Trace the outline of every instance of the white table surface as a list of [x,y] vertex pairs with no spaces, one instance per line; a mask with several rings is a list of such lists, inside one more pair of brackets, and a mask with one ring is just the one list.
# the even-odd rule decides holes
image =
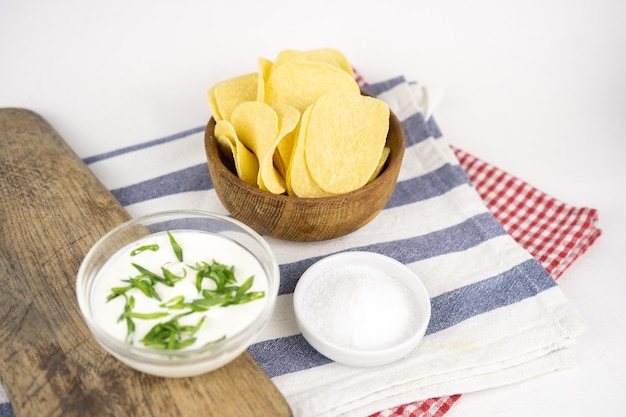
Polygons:
[[625,356],[626,278],[621,261],[626,257],[626,199],[624,183],[626,173],[626,2],[618,0],[442,1],[313,1],[309,3],[287,0],[172,1],[150,0],[91,2],[80,0],[0,0],[0,107],[31,108],[49,121],[81,158],[161,137],[205,124],[210,115],[204,93],[215,82],[254,70],[257,56],[272,58],[283,48],[306,49],[331,46],[342,51],[370,83],[402,75],[443,92],[444,98],[434,115],[451,143],[525,180],[568,204],[598,208],[603,235],[559,280],[564,292],[583,314],[590,330],[581,337],[578,366],[499,389],[464,395],[447,416],[626,416],[626,361]]

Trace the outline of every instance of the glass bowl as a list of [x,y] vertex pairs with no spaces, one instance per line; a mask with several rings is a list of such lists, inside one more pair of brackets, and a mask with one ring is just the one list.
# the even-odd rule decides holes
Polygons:
[[[77,300],[86,324],[99,345],[123,363],[141,372],[164,377],[186,377],[210,372],[230,362],[242,353],[257,338],[271,318],[277,296],[280,277],[275,256],[264,239],[249,227],[234,219],[204,211],[181,210],[156,213],[133,219],[108,232],[87,253],[78,271],[76,285]],[[225,307],[228,303],[197,307],[195,300],[203,298],[196,286],[201,264],[209,265],[214,260],[226,266],[233,266],[238,288],[252,273],[254,285],[246,291],[264,294],[251,301]],[[176,322],[182,326],[193,327],[187,320],[198,325],[194,333],[189,333],[198,340],[189,346],[169,344],[155,348],[148,345],[147,333],[139,334],[137,329],[155,326],[160,322],[173,320],[177,315]],[[154,283],[153,288],[160,292],[160,300],[148,297],[137,285],[124,292],[118,289],[129,286],[130,278]],[[129,315],[123,317],[131,299],[145,300],[132,305],[131,312],[150,314],[158,311],[170,314],[165,318],[146,320]],[[165,285],[158,281],[150,281],[153,272],[162,277],[179,277],[174,286]],[[203,290],[216,290],[218,281],[213,282],[207,272],[205,279],[200,279]],[[175,275],[170,275],[149,263],[156,262]],[[205,338],[212,332],[222,331],[224,336]],[[107,297],[115,293],[115,287],[120,294],[107,302]],[[135,267],[142,262],[149,262],[141,265],[143,272]],[[228,296],[221,295],[212,297],[220,300]],[[190,310],[188,316],[177,316]],[[176,299],[180,309],[174,309]],[[130,331],[129,317],[134,331]],[[128,267],[135,273],[127,273]],[[196,311],[189,309],[192,303]],[[178,290],[182,295],[175,296]]]

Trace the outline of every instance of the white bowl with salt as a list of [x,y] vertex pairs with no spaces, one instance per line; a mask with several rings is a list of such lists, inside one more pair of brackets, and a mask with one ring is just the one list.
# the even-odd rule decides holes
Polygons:
[[394,259],[374,252],[352,251],[331,255],[322,259],[307,269],[298,282],[294,294],[294,310],[297,323],[304,338],[320,353],[332,360],[345,365],[364,367],[380,366],[399,360],[414,350],[424,336],[430,319],[431,309],[430,299],[426,289],[420,279],[410,268]]

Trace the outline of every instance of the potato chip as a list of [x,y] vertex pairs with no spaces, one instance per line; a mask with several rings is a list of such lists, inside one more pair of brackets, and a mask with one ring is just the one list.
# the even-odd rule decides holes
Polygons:
[[332,48],[320,48],[306,51],[302,51],[289,49],[281,51],[277,56],[274,63],[274,67],[277,67],[287,62],[302,61],[322,61],[340,68],[350,75],[350,77],[354,78],[354,73],[352,67],[344,54],[337,50]]
[[294,131],[298,124],[300,119],[300,114],[294,107],[285,105],[276,105],[274,109],[278,117],[279,132],[273,144],[266,150],[264,155],[257,155],[262,159],[260,165],[260,178],[259,185],[264,185],[261,188],[276,194],[283,194],[286,190],[286,185],[285,178],[286,170],[285,165],[281,159],[276,157],[276,151],[279,144],[286,139],[293,144],[293,139]]
[[[266,155],[270,154],[270,159],[276,146],[275,144],[279,131],[279,120],[276,111],[270,106],[264,103],[257,101],[251,101],[242,103],[233,110],[231,120],[238,137],[245,146],[254,154],[257,159],[259,170],[256,182],[260,189],[267,190],[262,173],[262,169]],[[265,177],[273,179],[270,186],[275,187],[275,176],[273,172],[268,172]],[[269,171],[273,169],[273,164],[266,169]]]
[[274,107],[279,116],[280,124],[280,131],[279,136],[282,136],[277,142],[276,148],[274,152],[274,164],[281,173],[283,177],[286,177],[286,171],[290,161],[297,127],[300,122],[300,114],[294,107],[285,105],[275,105]]
[[255,100],[258,93],[258,73],[251,73],[238,76],[219,83],[209,90],[207,94],[207,98],[211,112],[216,121],[221,120],[229,120],[234,109],[240,104],[247,101]]
[[309,117],[305,141],[305,151],[306,164],[312,178],[320,188],[332,194],[340,194],[352,191],[366,184],[377,168],[384,148],[389,127],[389,109],[386,103],[376,98],[343,92],[327,94],[319,98],[313,107]]
[[231,122],[239,138],[245,146],[257,155],[262,155],[273,143],[278,134],[278,117],[275,110],[270,106],[264,103],[256,101],[248,101],[241,104],[234,109],[231,118]]
[[258,70],[257,83],[257,93],[256,100],[263,102],[265,101],[265,87],[268,78],[273,67],[273,62],[267,59],[260,57],[257,61]]
[[286,174],[291,158],[295,142],[296,135],[297,129],[294,129],[293,131],[286,135],[278,142],[276,150],[274,154],[274,163],[277,168],[286,179]]
[[390,154],[390,148],[386,147],[384,147],[380,159],[376,168],[374,172],[370,178],[369,177],[368,183],[372,181],[378,177],[383,170],[383,169],[388,158]]
[[229,121],[224,120],[220,120],[216,122],[214,132],[214,136],[216,137],[220,151],[224,155],[232,158],[233,163],[237,162],[236,161],[236,133],[233,126]]
[[287,104],[293,106],[301,113],[310,105],[323,95],[332,92],[341,91],[359,94],[361,90],[354,78],[338,67],[324,62],[312,61],[295,61],[285,63],[272,69],[265,86],[265,102],[271,105],[280,104]]
[[257,180],[259,168],[258,161],[255,155],[246,148],[239,139],[236,139],[236,145],[237,149],[236,158],[236,165],[238,172],[238,176],[246,183],[253,186],[258,186]]
[[294,147],[287,172],[286,182],[289,195],[306,198],[323,197],[332,195],[319,187],[311,177],[308,171],[305,158],[305,142],[307,129],[312,109],[315,105],[311,105],[304,113],[301,118],[295,137]]
[[259,165],[256,156],[239,140],[234,127],[229,121],[221,120],[216,123],[214,134],[217,139],[221,151],[227,156],[228,149],[233,157],[235,168],[237,172],[237,176],[243,181],[252,186],[257,186],[257,180],[259,169]]

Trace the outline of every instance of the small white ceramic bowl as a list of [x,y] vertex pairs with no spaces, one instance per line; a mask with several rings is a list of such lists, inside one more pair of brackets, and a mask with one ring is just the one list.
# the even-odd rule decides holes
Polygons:
[[[105,235],[90,249],[82,263],[77,275],[76,288],[78,303],[86,323],[96,341],[108,352],[122,362],[131,367],[142,372],[163,377],[185,377],[207,373],[228,363],[245,351],[261,332],[271,318],[277,296],[280,277],[277,262],[270,248],[262,237],[250,228],[237,220],[203,211],[181,210],[153,214],[131,220],[117,227]],[[102,293],[97,291],[100,271],[106,267],[108,261],[122,248],[127,248],[139,239],[151,234],[160,233],[171,230],[190,232],[202,231],[227,240],[230,253],[243,253],[245,257],[256,259],[268,281],[263,306],[249,324],[223,340],[205,345],[178,350],[158,350],[147,347],[140,343],[130,344],[112,335],[95,317],[103,315]],[[211,257],[211,250],[202,246],[202,250],[208,251],[207,256]]]
[[430,321],[431,307],[429,295],[419,277],[407,266],[387,256],[371,252],[356,251],[340,253],[321,259],[304,272],[295,289],[293,302],[296,320],[304,338],[319,352],[330,359],[345,365],[364,367],[380,366],[399,360],[414,350],[422,339]]

